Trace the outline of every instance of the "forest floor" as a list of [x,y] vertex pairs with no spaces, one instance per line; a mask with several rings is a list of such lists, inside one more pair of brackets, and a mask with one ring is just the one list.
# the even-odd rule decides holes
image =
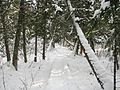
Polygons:
[[[71,51],[67,48],[59,46],[56,47],[56,48],[48,52],[46,58],[48,59],[44,60],[39,60],[39,62],[36,62],[36,63],[32,61],[33,59],[32,60],[33,56],[29,57],[29,59],[32,59],[27,63],[23,63],[23,59],[21,59],[19,60],[18,71],[15,71],[13,67],[10,63],[2,63],[2,65],[0,67],[0,90],[102,90],[95,77],[87,61],[84,56],[77,56],[79,55],[74,56],[72,51]],[[106,62],[103,63],[105,64],[104,66],[108,69],[106,70],[111,70],[112,64],[112,62],[110,62],[106,64]],[[112,73],[111,75],[111,80],[112,78]]]

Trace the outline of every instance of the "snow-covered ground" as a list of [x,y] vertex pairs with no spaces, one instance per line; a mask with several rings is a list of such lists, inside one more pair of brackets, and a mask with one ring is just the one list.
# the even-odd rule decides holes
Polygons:
[[[12,65],[8,63],[3,63],[0,67],[0,90],[102,90],[91,70],[90,66],[89,66],[87,61],[84,56],[74,56],[72,51],[64,47],[57,45],[57,47],[47,53],[47,59],[45,60],[38,60],[40,61],[36,63],[31,60],[29,60],[29,62],[25,64],[25,63],[19,61],[24,61],[22,60],[23,59],[19,60],[18,71],[15,71]],[[113,72],[109,70],[113,70],[109,67],[112,67],[112,64],[107,62],[104,62],[103,66],[104,65],[107,71]],[[109,73],[112,80],[112,74],[111,74],[108,72],[108,75]],[[104,58],[101,58],[101,60],[104,60]],[[31,58],[33,57],[31,56],[30,56]],[[107,63],[109,64],[106,64]],[[112,83],[111,84],[112,86]]]

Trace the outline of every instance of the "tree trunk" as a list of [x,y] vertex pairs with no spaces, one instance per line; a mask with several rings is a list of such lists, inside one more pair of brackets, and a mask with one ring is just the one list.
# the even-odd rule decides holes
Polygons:
[[44,31],[43,42],[43,58],[42,56],[43,60],[45,60],[45,44],[46,36]]
[[117,64],[117,60],[118,62],[117,57],[117,49],[116,44],[117,42],[115,38],[114,52],[113,51],[114,61],[114,90],[116,90],[116,76]]
[[84,49],[82,45],[79,46],[81,46],[80,49],[80,55],[81,53],[81,56],[84,51]]
[[88,62],[96,78],[100,85],[103,90],[104,90],[103,83],[98,76],[96,71],[95,71],[94,67],[90,61],[88,54],[86,53],[84,47],[82,45],[81,43],[81,45],[83,48],[83,51]]
[[35,32],[35,53],[34,62],[37,62],[37,32]]
[[26,47],[26,34],[25,21],[25,10],[23,6],[23,17],[22,21],[23,19],[22,23],[22,27],[23,31],[22,30],[23,36],[23,48],[24,60],[25,64],[27,62],[27,58]]
[[74,55],[78,55],[79,47],[79,42],[78,37],[77,39],[74,46]]
[[[117,78],[116,77],[117,73],[117,69],[119,69],[118,58],[117,59],[118,53],[118,49],[119,45],[118,40],[119,31],[117,23],[118,18],[117,15],[117,9],[116,5],[118,1],[119,3],[119,0],[117,0],[112,4],[115,4],[111,7],[112,9],[113,20],[114,30],[114,36],[113,34],[114,38],[113,50],[114,62],[114,90],[116,90]],[[111,2],[112,2],[112,1],[111,0]]]
[[95,50],[94,43],[92,38],[89,38],[90,45],[93,51],[95,52]]
[[9,48],[8,39],[7,31],[5,21],[5,15],[3,14],[4,10],[3,6],[2,5],[2,1],[0,0],[0,5],[1,9],[0,7],[1,13],[1,20],[3,31],[3,37],[5,45],[6,54],[7,58],[7,61],[11,61],[10,52]]
[[47,6],[47,0],[44,0],[44,6],[45,4],[43,15],[43,21],[44,19],[43,23],[44,21],[43,26],[44,24],[43,28],[44,26],[43,31],[43,54],[42,57],[44,61],[45,59],[45,55],[46,47],[45,49],[46,41],[46,23],[47,11],[45,11]]
[[7,58],[7,61],[11,61],[10,53],[8,41],[7,33],[5,25],[5,19],[3,15],[2,19],[3,29],[4,38],[3,36],[4,40],[5,46]]
[[24,12],[23,13],[24,7],[24,0],[21,0],[20,3],[20,8],[19,12],[18,21],[17,29],[15,37],[15,41],[13,55],[13,62],[12,63],[16,70],[17,70],[18,60],[18,56],[19,44],[21,32],[23,20],[23,16]]
[[[24,61],[26,63],[27,62],[27,54],[26,54],[26,30],[25,30],[25,26],[23,25],[23,53],[24,53]],[[24,23],[23,23],[24,24]]]
[[[79,25],[76,21],[75,16],[75,14],[71,12],[74,12],[74,10],[71,4],[70,0],[67,0],[67,2],[69,9],[72,14],[71,15],[73,22],[74,25],[77,31],[77,33],[81,42],[82,46],[84,47],[85,53],[87,57],[85,58],[89,61],[90,67],[91,65],[94,66],[90,68],[92,68],[92,71],[94,67],[94,71],[93,71],[96,76],[97,74],[96,78],[97,77],[98,82],[100,85],[102,89],[107,89],[105,90],[113,88],[112,87],[112,80],[109,79],[108,77],[109,77],[107,73],[106,74],[105,69],[99,61],[98,57],[97,57],[92,49],[88,43],[87,39],[85,37],[84,32],[83,34],[82,30]],[[104,84],[108,84],[107,85],[103,85],[103,82],[104,82]],[[105,86],[109,86],[110,87],[105,87]],[[107,82],[104,81],[106,81],[107,79]],[[99,81],[98,79],[99,77]]]

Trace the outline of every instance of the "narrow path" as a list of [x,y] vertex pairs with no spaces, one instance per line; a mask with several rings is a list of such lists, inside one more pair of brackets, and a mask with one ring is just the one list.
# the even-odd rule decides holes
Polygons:
[[78,88],[80,87],[78,85],[77,87],[77,83],[76,85],[73,81],[71,81],[72,78],[71,73],[68,66],[68,60],[66,60],[64,59],[68,57],[62,56],[60,57],[56,57],[59,59],[55,59],[53,63],[50,77],[48,81],[48,83],[44,90],[82,90]]
[[[65,48],[57,48],[56,50],[51,53],[49,57],[51,56],[51,58],[49,58],[52,63],[52,65],[49,79],[48,80],[46,86],[41,90],[101,90],[101,89],[95,78],[91,73],[92,72],[84,57],[80,56],[76,57],[72,56],[72,52],[71,52]],[[53,56],[55,57],[52,57]]]
[[[12,70],[12,68],[7,66],[6,64],[4,67],[6,87],[7,90],[101,90],[101,89],[96,79],[92,73],[92,71],[87,62],[83,56],[73,56],[71,51],[64,47],[58,46],[53,50],[48,53],[46,62],[45,60],[35,63],[34,62],[22,63],[19,64],[19,71],[15,72],[17,71]],[[3,84],[2,81],[2,73],[0,76],[0,90],[4,90]],[[1,70],[0,72],[1,74]]]

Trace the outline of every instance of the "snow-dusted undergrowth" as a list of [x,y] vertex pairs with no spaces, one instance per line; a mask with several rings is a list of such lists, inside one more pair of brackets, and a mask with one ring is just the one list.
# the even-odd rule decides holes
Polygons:
[[[74,56],[72,52],[73,51],[71,51],[64,47],[57,45],[57,47],[47,53],[47,57],[46,61],[42,60],[38,60],[40,61],[36,63],[31,60],[27,63],[26,64],[21,62],[19,62],[23,60],[19,60],[18,71],[15,71],[13,67],[13,66],[8,63],[2,63],[4,64],[0,66],[0,90],[101,90],[101,89],[96,79],[93,74],[91,69],[88,64],[86,59],[82,56]],[[104,61],[105,59],[102,58],[105,68],[110,71],[112,69],[108,67],[112,64]],[[113,76],[109,73],[110,75],[111,78]]]

